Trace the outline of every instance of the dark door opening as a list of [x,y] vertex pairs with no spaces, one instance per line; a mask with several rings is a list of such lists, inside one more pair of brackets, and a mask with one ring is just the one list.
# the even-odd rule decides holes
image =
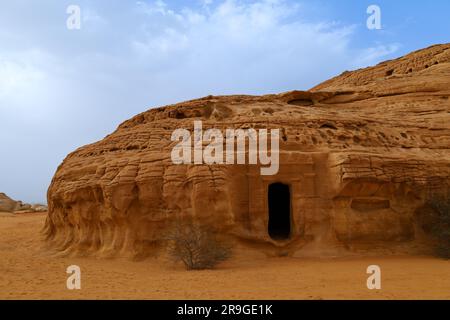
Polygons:
[[268,232],[271,238],[277,240],[281,240],[290,238],[291,228],[291,215],[290,192],[289,186],[281,183],[274,183],[269,186],[268,195],[269,213]]

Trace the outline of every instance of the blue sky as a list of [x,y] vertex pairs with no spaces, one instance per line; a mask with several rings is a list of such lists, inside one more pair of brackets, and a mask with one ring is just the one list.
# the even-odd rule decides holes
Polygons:
[[[436,43],[447,43],[450,33],[450,1],[332,1],[246,0],[134,1],[109,0],[89,1],[73,0],[69,1],[53,0],[30,1],[17,0],[0,2],[0,142],[2,152],[0,159],[0,191],[27,202],[44,202],[48,185],[57,167],[68,153],[80,146],[97,141],[114,130],[123,121],[148,108],[212,94],[262,94],[309,88],[341,72],[375,64]],[[367,6],[377,4],[381,10],[382,30],[369,30],[366,26]],[[68,5],[78,5],[81,10],[81,30],[67,30]]]

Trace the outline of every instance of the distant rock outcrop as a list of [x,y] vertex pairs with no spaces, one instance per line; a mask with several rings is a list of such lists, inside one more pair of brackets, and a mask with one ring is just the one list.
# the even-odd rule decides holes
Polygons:
[[0,193],[0,212],[44,212],[48,210],[46,205],[36,204],[32,205],[30,204],[24,203],[21,201],[16,201],[7,196],[5,193]]
[[[99,142],[82,147],[67,156],[56,172],[48,191],[49,213],[45,230],[48,240],[57,248],[66,252],[142,255],[149,254],[162,244],[168,227],[176,220],[188,219],[204,223],[244,243],[266,251],[293,255],[349,252],[364,246],[368,251],[383,247],[390,252],[415,252],[426,245],[427,236],[422,227],[420,213],[429,193],[448,191],[450,179],[450,43],[431,47],[373,67],[344,73],[309,90],[261,96],[212,96],[146,111],[122,123],[117,130]],[[275,176],[260,176],[260,165],[242,164],[237,165],[173,164],[170,152],[176,143],[171,140],[171,133],[178,128],[193,129],[193,120],[202,120],[204,129],[253,128],[280,129],[280,169]]]
[[48,211],[48,207],[46,205],[40,204],[34,204],[31,206],[31,210],[35,212],[44,212]]
[[0,211],[5,212],[14,212],[14,211],[30,209],[32,205],[24,204],[20,201],[16,201],[7,196],[5,193],[0,193]]

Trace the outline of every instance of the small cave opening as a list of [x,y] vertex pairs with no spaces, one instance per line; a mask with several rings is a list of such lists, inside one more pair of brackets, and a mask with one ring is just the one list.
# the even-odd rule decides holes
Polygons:
[[289,185],[281,183],[273,183],[269,185],[268,192],[268,205],[269,213],[268,232],[270,237],[275,240],[284,240],[289,238],[291,234],[291,202],[290,189]]
[[308,98],[303,98],[305,99],[294,99],[287,102],[287,103],[291,105],[302,106],[309,106],[314,105],[314,101],[313,100]]
[[333,123],[327,122],[325,123],[320,126],[320,129],[328,129],[337,130],[337,128]]

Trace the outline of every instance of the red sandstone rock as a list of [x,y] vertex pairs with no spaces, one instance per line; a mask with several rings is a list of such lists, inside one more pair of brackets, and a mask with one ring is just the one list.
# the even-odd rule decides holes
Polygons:
[[[102,255],[127,254],[151,254],[161,242],[168,227],[176,219],[187,217],[208,224],[246,244],[258,244],[258,248],[278,248],[289,254],[340,252],[365,244],[367,249],[380,247],[413,252],[427,241],[416,215],[428,193],[448,190],[450,179],[450,44],[434,46],[370,68],[344,73],[307,91],[294,91],[276,95],[254,96],[212,96],[146,111],[122,123],[116,131],[100,141],[80,148],[69,155],[59,167],[48,190],[49,213],[45,231],[49,242],[64,252],[96,253]],[[261,176],[258,165],[173,165],[170,156],[172,147],[171,134],[175,128],[193,128],[193,120],[203,120],[203,128],[281,128],[280,169],[275,176]],[[289,185],[290,209],[288,220],[290,230],[288,239],[272,239],[269,234],[268,189],[274,181]]]

